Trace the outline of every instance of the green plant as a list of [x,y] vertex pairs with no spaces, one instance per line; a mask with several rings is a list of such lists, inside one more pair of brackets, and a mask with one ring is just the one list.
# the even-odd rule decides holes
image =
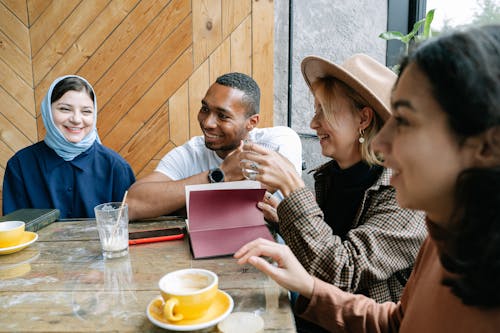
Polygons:
[[[432,36],[431,25],[432,21],[434,17],[435,8],[427,12],[426,17],[416,22],[413,27],[412,31],[405,35],[398,31],[389,31],[381,33],[379,37],[386,40],[398,40],[405,44],[405,54],[408,54],[408,50],[410,45],[413,40],[420,41],[428,38]],[[420,31],[423,24],[423,32]]]

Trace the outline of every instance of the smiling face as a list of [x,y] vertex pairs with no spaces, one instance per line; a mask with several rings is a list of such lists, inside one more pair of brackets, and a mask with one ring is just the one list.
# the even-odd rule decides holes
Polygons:
[[359,138],[360,116],[357,112],[353,111],[353,107],[348,98],[337,90],[334,97],[330,96],[332,92],[326,92],[325,85],[320,85],[314,89],[315,103],[315,113],[313,118],[310,123],[310,127],[315,130],[319,138],[323,155],[335,159],[341,168],[346,168],[356,163],[361,160],[361,156],[358,139]]
[[456,178],[461,171],[471,166],[472,156],[472,149],[469,149],[467,143],[459,145],[457,137],[451,132],[446,114],[431,93],[431,86],[429,80],[414,64],[410,64],[403,72],[393,92],[391,103],[393,110],[393,115],[386,123],[373,142],[373,149],[383,154],[386,167],[393,169],[394,173],[390,183],[396,188],[396,195],[399,205],[406,208],[417,209],[426,211],[430,219],[437,223],[448,221],[453,208]]
[[202,101],[202,105],[198,114],[198,120],[205,139],[206,148],[216,151],[219,157],[224,158],[232,151],[238,147],[241,141],[247,137],[249,131],[257,125],[259,117],[257,113],[247,118],[247,111],[242,102],[244,92],[237,89],[214,83],[208,90]]
[[62,134],[69,142],[76,143],[80,142],[86,135],[92,131],[94,120],[94,106],[93,101],[89,95],[85,90],[80,91],[70,90],[51,104],[51,108],[54,125],[59,129]]

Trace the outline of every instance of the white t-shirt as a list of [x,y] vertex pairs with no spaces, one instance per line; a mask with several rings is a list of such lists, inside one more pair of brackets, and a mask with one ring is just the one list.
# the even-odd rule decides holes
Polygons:
[[[175,148],[164,156],[155,170],[164,174],[172,180],[180,180],[220,166],[223,161],[213,150],[206,148],[204,140],[204,136],[196,136],[181,146]],[[266,128],[256,128],[249,132],[249,139],[255,142],[260,141],[276,143],[279,147],[278,152],[289,160],[295,167],[298,174],[301,175],[302,169],[302,148],[300,139],[297,133],[290,128],[281,126]]]

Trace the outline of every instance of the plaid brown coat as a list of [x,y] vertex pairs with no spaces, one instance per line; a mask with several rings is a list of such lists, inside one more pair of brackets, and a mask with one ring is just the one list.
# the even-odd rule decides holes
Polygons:
[[[394,188],[389,185],[391,171],[385,168],[378,180],[365,193],[355,219],[344,240],[334,234],[331,228],[324,220],[323,214],[312,192],[305,188],[297,189],[281,202],[277,209],[280,218],[279,227],[283,239],[309,273],[346,291],[363,294],[374,299],[378,302],[398,301],[411,271],[420,247],[427,234],[423,212],[399,208],[396,201]],[[317,200],[321,203],[324,197],[325,186],[329,183],[327,177],[316,177]],[[320,168],[316,175],[326,168]]]

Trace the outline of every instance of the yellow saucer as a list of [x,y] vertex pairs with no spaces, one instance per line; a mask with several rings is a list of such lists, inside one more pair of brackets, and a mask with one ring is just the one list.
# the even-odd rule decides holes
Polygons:
[[31,262],[37,259],[40,255],[40,251],[36,249],[35,253],[30,251],[18,254],[17,256],[12,256],[19,261],[11,264],[4,264],[0,265],[0,280],[3,280],[15,278],[25,275],[31,271]]
[[38,238],[38,234],[37,234],[33,232],[25,231],[22,237],[21,242],[19,245],[9,247],[1,248],[0,249],[0,255],[8,254],[17,252],[25,248],[35,242]]
[[183,320],[176,322],[171,322],[166,319],[163,314],[163,301],[160,295],[154,299],[148,304],[146,313],[149,320],[154,324],[159,327],[175,331],[189,331],[202,329],[216,325],[219,322],[227,317],[233,309],[234,303],[230,295],[223,291],[219,290],[217,294],[214,302],[203,317],[192,320]]

